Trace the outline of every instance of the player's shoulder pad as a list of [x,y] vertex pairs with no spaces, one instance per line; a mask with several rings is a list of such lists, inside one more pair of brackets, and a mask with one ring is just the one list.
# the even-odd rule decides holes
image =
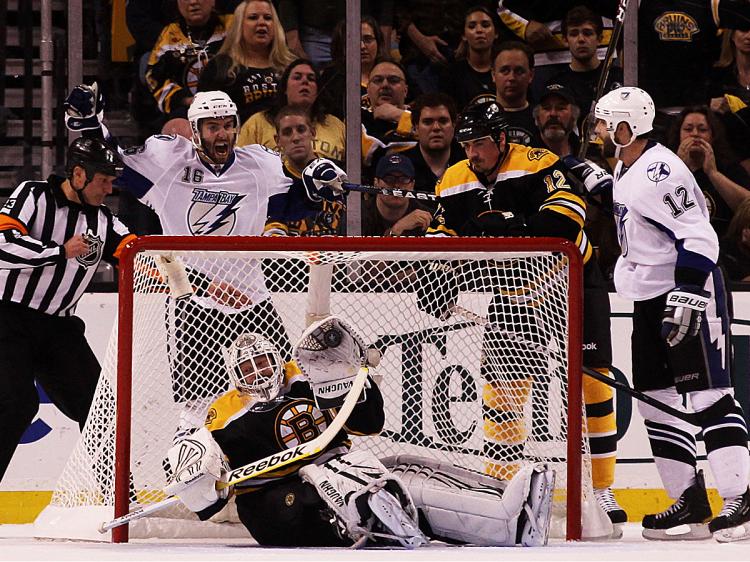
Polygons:
[[502,170],[512,170],[525,171],[532,173],[545,169],[555,164],[560,161],[559,157],[547,149],[543,148],[530,147],[513,143],[508,143],[508,154],[503,163]]
[[469,166],[469,160],[465,159],[449,167],[438,181],[435,188],[435,192],[437,196],[448,196],[456,192],[465,191],[464,187],[478,183],[478,179],[476,175]]
[[252,404],[252,401],[235,389],[225,393],[215,400],[209,407],[204,424],[210,431],[223,429],[228,426],[231,422],[245,413]]

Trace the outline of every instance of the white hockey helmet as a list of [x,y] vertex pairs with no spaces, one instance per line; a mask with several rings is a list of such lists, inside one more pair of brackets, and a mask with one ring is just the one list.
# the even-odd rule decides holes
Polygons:
[[200,135],[200,120],[208,118],[213,118],[234,117],[235,123],[235,127],[239,129],[239,119],[236,105],[226,93],[221,91],[196,92],[187,114],[192,130],[192,141],[196,149],[202,149],[202,141]]
[[[616,146],[625,147],[630,145],[636,137],[652,130],[655,113],[655,107],[652,99],[649,94],[640,88],[627,86],[615,89],[600,98],[595,107],[595,118],[605,121],[607,130]],[[624,144],[618,144],[614,137],[615,131],[620,122],[626,122],[630,127],[632,135],[628,143]]]
[[281,389],[283,378],[283,364],[280,354],[275,346],[265,337],[257,333],[244,333],[239,336],[229,347],[226,351],[225,358],[227,369],[230,379],[237,390],[259,401],[267,401],[275,399]]

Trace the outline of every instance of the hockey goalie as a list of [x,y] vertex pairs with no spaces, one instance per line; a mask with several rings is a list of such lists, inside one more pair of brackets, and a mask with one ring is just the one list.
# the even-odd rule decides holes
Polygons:
[[343,428],[319,454],[221,490],[217,484],[226,481],[228,471],[317,438],[333,420],[356,374],[367,365],[367,354],[361,338],[345,320],[332,316],[310,325],[294,349],[294,360],[285,370],[278,351],[266,338],[254,333],[244,333],[231,344],[225,355],[228,374],[235,387],[212,403],[205,426],[167,451],[173,475],[164,492],[178,496],[185,506],[205,520],[225,506],[231,494],[235,496],[239,518],[256,541],[263,546],[309,547],[366,545],[414,548],[434,540],[488,546],[541,546],[547,544],[554,473],[544,465],[528,466],[507,482],[455,466],[420,457],[402,456],[378,459],[365,449],[352,448],[350,436],[377,434],[384,425],[383,397],[371,376]]

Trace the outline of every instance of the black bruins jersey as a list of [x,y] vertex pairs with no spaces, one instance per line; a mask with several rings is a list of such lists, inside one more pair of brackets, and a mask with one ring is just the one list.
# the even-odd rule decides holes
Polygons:
[[[269,402],[254,403],[246,396],[235,390],[225,393],[212,404],[207,414],[206,425],[226,456],[230,466],[234,469],[275,453],[293,448],[316,438],[328,427],[334,416],[334,412],[318,410],[309,384],[300,374],[294,363],[287,363],[285,384],[279,397]],[[368,379],[369,384],[364,393],[364,398],[355,407],[342,431],[331,441],[325,451],[316,457],[309,457],[297,463],[269,473],[261,478],[247,480],[236,487],[239,502],[251,492],[271,483],[275,483],[290,475],[296,474],[300,467],[318,458],[327,458],[335,454],[345,453],[351,444],[347,435],[367,435],[380,433],[384,423],[383,398],[373,379]]]
[[499,166],[497,180],[491,185],[469,168],[469,160],[464,160],[448,168],[435,188],[440,204],[434,220],[427,232],[428,236],[459,236],[466,235],[469,223],[486,210],[509,211],[524,219],[526,226],[522,235],[541,237],[558,237],[567,239],[575,243],[581,252],[585,264],[592,256],[592,247],[583,229],[586,216],[586,205],[582,198],[572,191],[565,174],[565,168],[558,157],[546,149],[528,147],[508,142],[506,152]]

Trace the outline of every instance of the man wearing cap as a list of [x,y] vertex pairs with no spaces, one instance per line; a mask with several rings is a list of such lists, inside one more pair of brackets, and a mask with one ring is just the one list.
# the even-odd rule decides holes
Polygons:
[[572,134],[578,129],[576,125],[580,110],[571,91],[566,87],[557,83],[550,83],[545,88],[538,104],[533,108],[533,116],[542,141],[545,147],[560,157],[566,156],[577,152],[579,141],[577,134]]
[[[432,214],[427,206],[415,199],[381,194],[366,201],[363,223],[363,236],[422,236],[432,221]],[[381,158],[378,162],[375,173],[374,185],[379,188],[400,189],[406,191],[413,191],[415,183],[415,171],[411,160],[400,154],[392,154]]]

